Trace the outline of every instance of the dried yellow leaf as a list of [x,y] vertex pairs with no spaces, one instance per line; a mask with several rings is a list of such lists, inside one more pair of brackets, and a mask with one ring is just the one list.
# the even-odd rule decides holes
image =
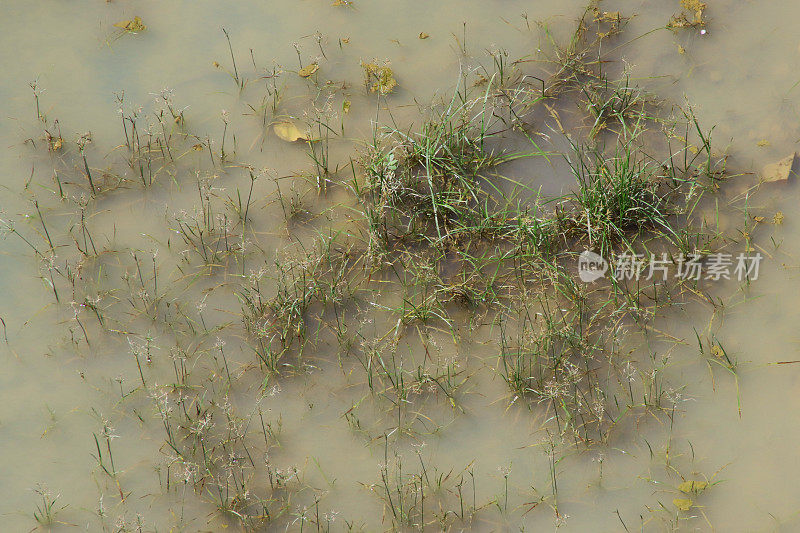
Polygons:
[[299,140],[312,141],[313,139],[310,134],[306,131],[301,130],[298,126],[291,122],[286,121],[274,124],[273,129],[276,136],[287,142],[294,142]]
[[787,181],[790,177],[800,175],[800,157],[795,153],[775,163],[767,165],[762,169],[761,176],[762,182],[770,182]]
[[688,16],[684,11],[673,16],[667,26],[669,28],[686,28],[700,26],[705,26],[706,22],[704,18],[704,12],[707,6],[706,4],[697,0],[681,0],[680,5],[692,14]]
[[678,487],[679,490],[685,493],[698,493],[703,491],[708,485],[708,483],[704,481],[687,480],[680,484]]
[[620,22],[622,19],[621,15],[619,11],[610,12],[606,11],[595,10],[595,22]]
[[778,225],[782,224],[784,220],[784,215],[781,211],[777,211],[779,212],[776,212],[773,218],[773,224]]
[[376,63],[366,63],[362,62],[362,68],[364,69],[367,80],[367,82],[372,84],[370,88],[372,92],[379,92],[383,95],[391,93],[398,85],[392,70],[387,63],[380,65]]
[[114,24],[114,27],[120,28],[127,32],[134,33],[138,32],[145,31],[147,27],[143,24],[142,20],[139,16],[135,16],[132,20],[125,20]]
[[703,17],[703,13],[707,6],[706,4],[697,0],[681,0],[681,6],[686,10],[694,13],[694,24],[701,24],[704,22]]
[[673,498],[673,504],[679,509],[683,511],[689,511],[694,503],[691,499],[685,498]]
[[319,68],[319,64],[315,62],[310,64],[305,67],[301,68],[298,72],[299,76],[305,78],[309,77],[315,73]]
[[419,39],[426,39],[430,37],[429,34],[428,34],[424,32],[420,32],[419,37]]

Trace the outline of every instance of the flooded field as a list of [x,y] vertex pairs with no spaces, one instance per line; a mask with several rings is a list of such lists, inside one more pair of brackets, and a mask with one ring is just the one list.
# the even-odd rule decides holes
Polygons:
[[7,2],[0,35],[1,251],[0,516],[3,531],[542,531],[794,531],[800,527],[797,396],[800,392],[799,312],[800,240],[796,234],[800,84],[800,41],[794,28],[800,7],[787,1],[586,2],[317,0],[257,2]]

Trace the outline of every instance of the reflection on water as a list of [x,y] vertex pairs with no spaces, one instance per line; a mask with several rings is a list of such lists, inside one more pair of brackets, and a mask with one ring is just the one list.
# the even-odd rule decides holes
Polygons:
[[[636,338],[632,344],[671,357],[666,371],[677,406],[673,423],[644,415],[621,420],[610,445],[551,448],[549,414],[513,403],[497,367],[492,328],[460,326],[458,344],[446,332],[408,340],[403,350],[470,376],[459,392],[460,410],[436,399],[403,422],[418,436],[401,442],[379,437],[390,415],[364,401],[364,377],[338,362],[335,346],[320,346],[289,379],[263,383],[252,356],[222,329],[207,336],[225,342],[184,362],[142,307],[84,343],[68,290],[59,293],[59,306],[27,243],[11,234],[3,242],[0,313],[7,331],[1,392],[3,520],[9,531],[31,530],[42,484],[60,496],[51,508],[60,524],[94,530],[163,530],[171,527],[215,531],[230,523],[218,514],[212,491],[187,482],[198,472],[175,467],[153,399],[160,387],[180,383],[184,363],[198,379],[190,387],[208,387],[243,413],[236,423],[264,427],[268,457],[230,459],[268,462],[271,477],[253,480],[253,486],[303,487],[289,498],[282,526],[375,530],[393,523],[382,492],[402,470],[441,479],[441,499],[458,496],[460,519],[480,508],[466,528],[493,530],[562,526],[577,531],[681,528],[730,530],[793,529],[797,523],[794,446],[800,432],[791,402],[798,387],[794,294],[798,293],[793,182],[763,186],[747,201],[747,212],[722,214],[737,228],[750,216],[785,215],[780,224],[762,224],[753,243],[766,255],[760,278],[747,293],[721,283],[706,301],[659,318],[653,326],[665,336]],[[0,167],[3,171],[2,217],[41,242],[33,197],[50,206],[59,204],[57,182],[49,178],[54,166],[67,176],[80,160],[74,139],[91,129],[90,162],[97,175],[111,172],[123,138],[116,95],[124,94],[124,113],[150,115],[166,93],[196,138],[185,139],[172,175],[164,168],[159,188],[116,190],[100,203],[90,222],[99,249],[135,242],[137,267],[157,268],[163,284],[176,286],[198,273],[169,255],[183,245],[175,220],[190,220],[198,202],[197,167],[206,189],[236,205],[246,193],[256,199],[248,217],[259,230],[253,237],[268,257],[323,227],[346,224],[326,207],[348,201],[341,190],[321,199],[303,192],[312,163],[302,146],[280,143],[265,126],[276,119],[270,98],[279,93],[278,119],[302,123],[323,112],[343,137],[330,145],[330,162],[346,168],[351,154],[373,135],[374,119],[405,125],[420,122],[420,109],[438,97],[448,99],[461,71],[492,63],[491,54],[504,49],[510,58],[529,57],[547,45],[541,20],[562,40],[585,7],[579,2],[437,2],[355,2],[346,7],[316,0],[303,2],[162,4],[158,2],[86,4],[7,2],[0,54],[3,66]],[[798,46],[794,39],[792,5],[709,1],[706,29],[661,30],[679,6],[608,2],[602,9],[634,15],[610,55],[628,68],[633,80],[666,101],[690,103],[704,126],[714,125],[715,146],[730,152],[729,166],[748,173],[795,151]],[[238,301],[224,289],[239,271],[189,285],[181,297],[195,308],[169,312],[187,317],[179,333],[240,321]],[[506,169],[549,194],[562,193],[563,162],[546,165],[522,159]],[[376,109],[376,99],[365,90],[361,62],[388,62],[398,83],[387,107]],[[34,92],[38,94],[41,114],[60,123],[70,155],[33,148],[41,141]],[[735,375],[698,354],[697,336],[717,339],[738,362]],[[103,268],[133,288],[151,277],[130,267],[130,258],[109,254]],[[268,170],[252,187],[246,171],[207,160],[208,144],[219,154],[223,140],[230,159]],[[686,514],[675,511],[683,478],[711,481]],[[47,216],[50,232],[84,234],[54,209]],[[148,30],[127,35],[112,24],[140,15]],[[737,195],[758,181],[745,173],[730,185]],[[120,287],[104,286],[104,298],[125,303]],[[397,498],[413,500],[414,487],[387,490]],[[294,74],[313,62],[320,65],[310,80]],[[237,389],[221,394],[229,374],[239,376]],[[234,70],[223,28],[227,29],[238,66]],[[277,68],[293,74],[274,78]]]

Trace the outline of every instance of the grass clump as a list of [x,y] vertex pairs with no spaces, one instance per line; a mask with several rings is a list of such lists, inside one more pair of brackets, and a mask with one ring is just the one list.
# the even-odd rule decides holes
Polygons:
[[598,250],[604,256],[613,250],[615,244],[634,241],[646,231],[662,231],[668,235],[673,231],[670,216],[670,204],[666,192],[661,191],[663,185],[651,162],[644,161],[635,153],[631,142],[622,142],[609,157],[596,150],[587,155],[578,152],[578,161],[572,166],[578,187],[573,197],[575,208],[573,223],[587,239],[589,248]]

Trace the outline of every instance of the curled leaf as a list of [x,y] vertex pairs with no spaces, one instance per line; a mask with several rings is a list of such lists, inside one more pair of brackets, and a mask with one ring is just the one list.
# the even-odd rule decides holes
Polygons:
[[315,62],[310,64],[305,67],[301,68],[298,72],[299,76],[305,78],[309,77],[315,73],[319,68],[319,64]]
[[683,511],[689,511],[693,505],[694,502],[690,499],[686,498],[673,498],[673,504],[679,509]]
[[274,124],[273,129],[276,136],[287,142],[294,142],[300,140],[309,141],[309,142],[314,140],[310,134],[306,131],[301,130],[298,126],[293,123],[288,121],[285,121]]
[[134,33],[145,31],[148,28],[143,24],[142,20],[139,16],[135,16],[132,20],[126,20],[115,23],[114,26],[115,27],[122,29],[127,32]]

